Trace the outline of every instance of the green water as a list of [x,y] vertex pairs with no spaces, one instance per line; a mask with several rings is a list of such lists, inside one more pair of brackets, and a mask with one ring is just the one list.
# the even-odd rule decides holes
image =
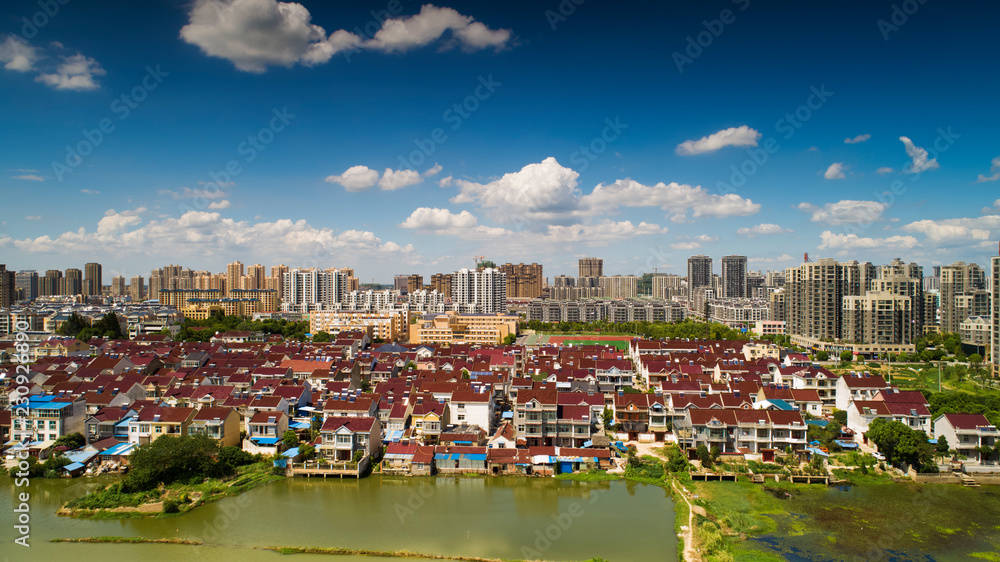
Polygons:
[[743,545],[774,553],[793,561],[861,560],[922,561],[979,560],[1000,560],[1000,486],[984,486],[980,488],[964,488],[953,484],[868,483],[839,489],[820,486],[797,487],[792,496],[779,502],[786,514],[771,516],[777,524],[776,530]]
[[[109,481],[107,477],[51,480],[37,479],[31,483],[31,548],[14,545],[13,491],[0,499],[0,558],[7,560],[215,560],[282,560],[286,557],[254,546],[308,546],[357,548],[518,559],[583,560],[598,556],[614,561],[677,560],[673,505],[666,491],[658,487],[621,481],[600,483],[559,481],[548,479],[475,477],[394,478],[375,476],[360,480],[288,479],[198,508],[182,516],[160,519],[90,520],[55,516],[54,512],[63,503]],[[149,544],[89,544],[49,543],[49,539],[93,536],[141,536],[147,538],[175,537],[204,541],[204,546]],[[339,562],[372,562],[376,558],[297,555],[289,560],[324,559]],[[4,486],[12,487],[12,481],[3,477]]]

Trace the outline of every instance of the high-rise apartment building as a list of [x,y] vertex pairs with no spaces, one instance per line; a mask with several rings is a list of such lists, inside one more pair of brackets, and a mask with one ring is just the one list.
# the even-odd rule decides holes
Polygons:
[[527,264],[520,263],[516,264],[507,263],[499,267],[500,271],[506,274],[507,286],[507,298],[538,298],[542,296],[543,282],[543,266],[537,263]]
[[746,296],[749,298],[766,298],[768,293],[765,276],[759,272],[748,272],[746,279]]
[[844,296],[843,301],[842,326],[842,340],[849,342],[862,344],[897,345],[907,345],[913,343],[919,334],[914,313],[914,302],[911,297],[884,291],[873,290],[861,296]]
[[970,314],[976,312],[976,303],[988,302],[989,295],[985,293],[985,279],[983,270],[976,264],[967,264],[963,262],[957,262],[940,268],[940,330],[946,332],[958,332],[960,323],[966,319]]
[[15,280],[16,288],[22,290],[25,299],[32,300],[38,297],[39,293],[39,277],[37,272],[33,270],[24,270],[16,273]]
[[842,320],[843,298],[847,296],[862,296],[867,293],[868,281],[875,276],[875,269],[870,263],[862,264],[851,262],[840,263],[830,258],[826,258],[785,269],[785,296],[787,316],[787,332],[812,338],[833,340],[840,339],[842,334]]
[[249,277],[248,290],[266,289],[266,268],[261,264],[255,264],[247,267],[247,277]]
[[667,300],[671,300],[674,296],[678,296],[682,295],[683,279],[680,275],[654,274],[651,279],[651,296],[654,298],[661,298]]
[[84,273],[85,273],[82,287],[84,296],[97,296],[101,295],[103,287],[103,272],[101,263],[92,262],[85,264]]
[[476,305],[476,309],[481,313],[490,314],[507,311],[506,301],[507,297],[507,288],[506,275],[498,269],[488,268],[473,270],[463,268],[453,274],[451,288],[453,301],[460,305]]
[[747,295],[747,257],[738,255],[723,256],[721,263],[721,276],[722,294],[723,298],[745,298]]
[[604,276],[603,267],[603,258],[588,257],[579,259],[578,266],[579,273],[578,277],[587,277],[598,278]]
[[339,271],[322,271],[314,269],[305,270],[293,269],[284,275],[284,282],[282,308],[290,311],[301,312],[308,312],[314,310],[335,310],[343,299],[345,293],[346,273]]
[[883,266],[880,270],[879,277],[871,282],[870,287],[871,291],[896,295],[905,297],[911,300],[913,327],[916,337],[922,336],[925,317],[924,308],[925,304],[922,275],[922,267],[909,264],[916,267],[916,269],[902,269]]
[[405,289],[405,293],[409,294],[423,289],[423,276],[419,274],[411,274],[407,276],[407,281]]
[[124,276],[115,276],[112,278],[111,289],[111,295],[116,296],[124,296],[127,294],[126,281]]
[[438,273],[431,276],[431,290],[436,291],[446,298],[451,298],[452,294],[452,282],[453,276],[450,274]]
[[47,270],[44,277],[39,279],[39,296],[55,296],[60,294],[60,280],[63,276],[63,272],[60,270]]
[[73,296],[82,294],[83,288],[83,272],[79,269],[71,268],[65,270],[65,275],[59,280],[59,294],[65,296]]
[[409,280],[410,274],[397,274],[394,277],[393,289],[401,295],[407,294],[407,285]]
[[132,302],[142,302],[145,298],[144,276],[139,275],[138,276],[134,276],[130,279],[130,283],[128,289],[128,294]]
[[688,289],[689,309],[694,299],[694,295],[699,289],[712,288],[712,258],[704,255],[696,255],[688,258],[688,272],[687,277]]
[[619,299],[635,298],[637,296],[638,284],[638,277],[631,275],[628,276],[617,275],[613,276],[600,277],[600,284],[604,298]]
[[0,264],[0,308],[10,308],[16,301],[16,273],[12,270],[7,270],[5,264]]
[[241,288],[241,279],[244,275],[244,265],[238,260],[227,265],[226,272],[226,291],[227,293],[232,290]]

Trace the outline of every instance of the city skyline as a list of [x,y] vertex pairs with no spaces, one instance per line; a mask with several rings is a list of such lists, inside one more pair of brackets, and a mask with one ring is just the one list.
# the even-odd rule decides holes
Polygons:
[[[501,263],[538,262],[550,277],[575,272],[580,257],[601,256],[608,273],[684,272],[690,255],[746,255],[748,272],[800,265],[802,255],[887,263],[896,256],[929,267],[962,261],[988,265],[1000,239],[999,149],[991,132],[999,123],[990,95],[995,81],[975,54],[997,51],[988,19],[963,6],[924,4],[901,19],[890,4],[853,3],[815,7],[807,13],[743,1],[654,7],[514,3],[437,2],[426,6],[406,1],[348,6],[303,1],[282,12],[273,0],[198,1],[183,5],[162,1],[114,7],[60,4],[56,14],[45,14],[36,1],[10,2],[0,20],[0,124],[12,139],[0,156],[6,213],[0,220],[0,253],[11,270],[83,268],[86,262],[103,263],[104,285],[115,275],[130,279],[170,262],[213,271],[228,262],[353,267],[363,282],[390,283],[397,273],[429,275],[469,267],[476,255]],[[256,46],[243,31],[263,20],[263,30]]]

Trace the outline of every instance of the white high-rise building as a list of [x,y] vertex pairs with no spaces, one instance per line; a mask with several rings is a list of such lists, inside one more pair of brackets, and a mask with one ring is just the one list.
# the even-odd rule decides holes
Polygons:
[[452,298],[454,303],[460,305],[474,305],[478,312],[490,314],[507,311],[506,274],[497,269],[489,268],[474,270],[464,268],[452,274]]
[[286,311],[301,312],[307,312],[315,310],[337,310],[345,294],[346,282],[346,273],[341,271],[322,271],[314,269],[305,270],[295,269],[283,275],[283,290],[282,309]]

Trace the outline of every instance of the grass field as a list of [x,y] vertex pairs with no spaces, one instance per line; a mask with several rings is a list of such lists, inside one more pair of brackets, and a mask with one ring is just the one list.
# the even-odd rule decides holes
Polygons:
[[566,339],[559,343],[562,345],[571,345],[575,346],[588,345],[599,345],[616,347],[618,349],[625,352],[628,348],[628,342],[616,340],[574,340]]
[[622,335],[590,335],[568,334],[534,334],[526,336],[524,345],[533,346],[556,345],[572,345],[576,346],[585,345],[603,345],[616,347],[618,349],[624,351],[628,349],[628,343],[636,336]]

